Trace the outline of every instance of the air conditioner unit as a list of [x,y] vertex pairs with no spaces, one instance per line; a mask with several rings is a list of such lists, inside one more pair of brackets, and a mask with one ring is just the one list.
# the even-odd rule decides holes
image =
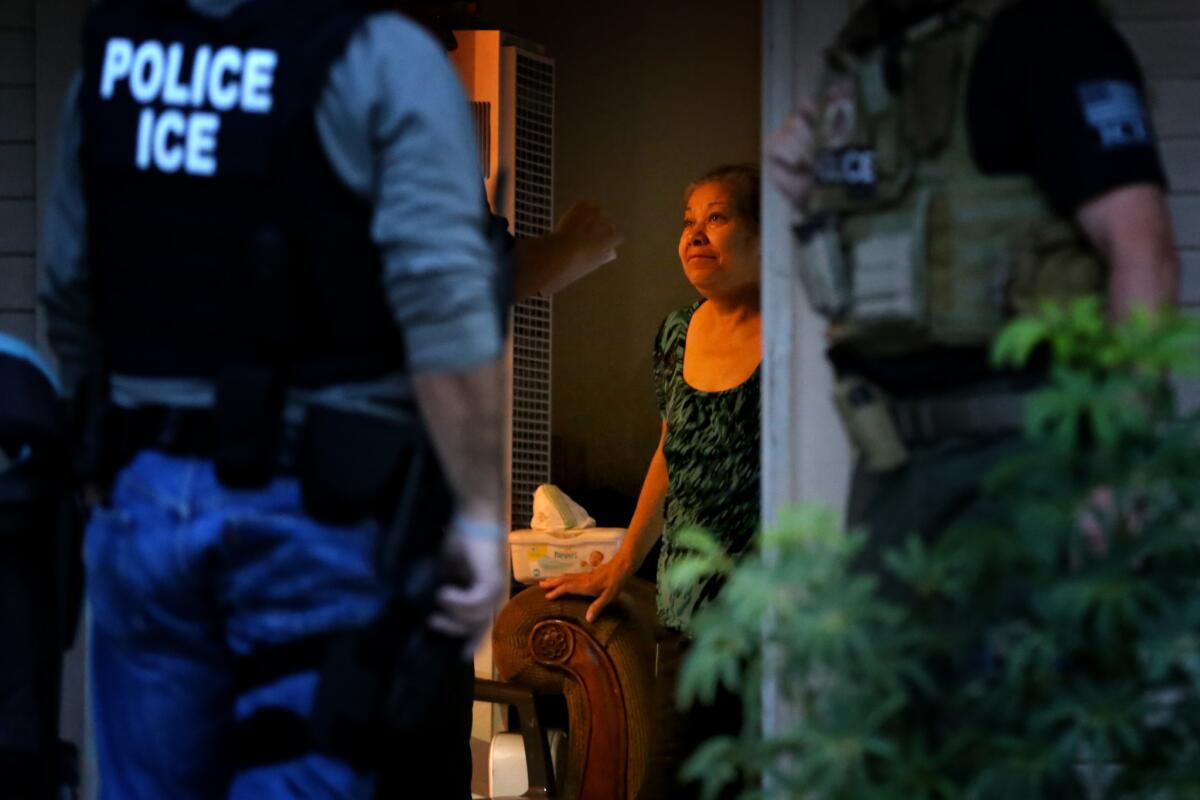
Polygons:
[[[554,62],[542,54],[543,48],[496,30],[455,31],[458,47],[449,55],[458,70],[471,103],[478,142],[481,169],[494,210],[507,216],[510,229],[517,237],[539,236],[554,228],[553,191]],[[551,369],[552,302],[537,297],[514,305],[510,322],[512,334],[506,343],[508,370],[506,510],[510,528],[527,528],[532,515],[532,495],[537,486],[550,479]],[[487,764],[487,748],[494,734],[505,727],[500,711],[476,705],[473,722],[472,747],[477,766]],[[474,658],[476,675],[489,678],[494,675],[490,641],[486,639]]]
[[[518,237],[539,236],[553,228],[553,152],[554,62],[540,53],[542,48],[501,31],[455,31],[458,47],[451,54],[471,101],[479,147],[480,164],[495,211],[508,217],[510,228]],[[517,304],[512,311],[512,335],[507,347],[511,388],[508,421],[509,436],[508,515],[511,528],[526,528],[532,515],[532,491],[550,478],[551,300],[536,298]]]

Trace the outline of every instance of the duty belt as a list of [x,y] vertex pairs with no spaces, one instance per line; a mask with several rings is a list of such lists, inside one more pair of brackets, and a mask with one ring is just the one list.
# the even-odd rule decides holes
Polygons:
[[[217,440],[217,427],[214,412],[207,408],[191,408],[151,405],[132,409],[116,408],[113,414],[113,433],[118,465],[124,465],[139,451],[147,449],[156,450],[174,455],[208,458],[214,458]],[[294,427],[285,424],[282,428],[276,466],[279,473],[289,473],[295,470],[295,449],[297,433]]]
[[973,395],[952,395],[915,398],[894,398],[891,403],[892,413],[900,436],[906,443],[922,443],[955,436],[1013,433],[1023,430],[1025,409],[1028,392],[998,391]]

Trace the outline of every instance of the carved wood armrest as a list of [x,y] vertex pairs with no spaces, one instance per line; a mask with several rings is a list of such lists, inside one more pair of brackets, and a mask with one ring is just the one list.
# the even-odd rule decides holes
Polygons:
[[652,585],[639,581],[608,607],[594,625],[587,623],[584,615],[591,600],[572,598],[549,602],[538,587],[530,587],[514,597],[499,615],[493,636],[496,667],[504,680],[528,686],[538,693],[562,693],[567,701],[569,720],[567,769],[558,784],[564,800],[627,800],[635,795],[645,773],[649,750],[648,723],[651,710],[654,648],[654,610]]

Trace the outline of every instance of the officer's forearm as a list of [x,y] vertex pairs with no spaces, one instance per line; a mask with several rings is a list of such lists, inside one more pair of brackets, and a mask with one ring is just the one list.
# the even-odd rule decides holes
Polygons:
[[1180,266],[1165,197],[1159,186],[1145,184],[1124,187],[1109,192],[1087,203],[1079,209],[1078,218],[1087,235],[1109,266],[1109,278],[1107,295],[1110,315],[1114,320],[1124,319],[1132,308],[1139,305],[1151,308],[1173,305],[1177,302]]
[[480,521],[500,522],[503,507],[502,448],[503,382],[502,361],[495,359],[465,370],[452,372],[420,372],[413,376],[418,402],[456,502],[457,511]]

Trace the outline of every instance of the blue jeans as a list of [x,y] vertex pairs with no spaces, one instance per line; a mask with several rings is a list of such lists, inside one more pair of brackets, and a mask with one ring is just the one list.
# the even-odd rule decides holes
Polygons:
[[315,672],[302,672],[240,694],[234,690],[229,662],[253,649],[372,620],[381,610],[387,592],[373,568],[378,525],[373,520],[342,528],[319,524],[303,514],[297,480],[282,477],[260,490],[232,490],[219,485],[211,461],[144,451],[118,476],[110,507],[94,512],[86,533],[86,556],[93,629],[91,665],[102,798],[106,800],[212,800],[216,798],[368,798],[374,790],[373,777],[327,755],[312,753],[292,760],[236,771],[227,749],[230,727],[262,707],[279,707],[305,716],[311,709],[317,681]]

